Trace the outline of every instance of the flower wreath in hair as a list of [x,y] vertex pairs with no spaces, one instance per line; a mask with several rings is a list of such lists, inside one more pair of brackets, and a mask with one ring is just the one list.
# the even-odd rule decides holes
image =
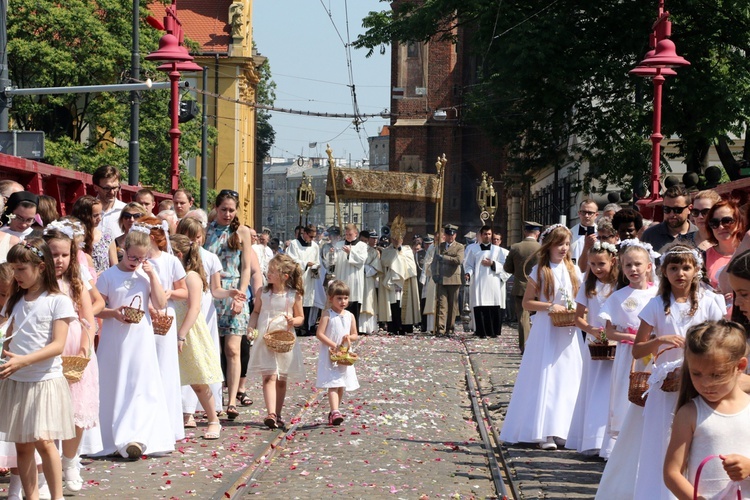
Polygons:
[[620,248],[624,250],[624,248],[629,247],[638,247],[644,249],[648,254],[651,260],[652,264],[661,256],[658,252],[654,251],[652,245],[648,243],[643,242],[637,239],[627,239],[620,242]]
[[616,246],[612,244],[606,242],[596,241],[593,246],[592,249],[596,251],[604,250],[615,256],[619,253]]
[[546,228],[541,234],[539,238],[539,243],[543,243],[544,240],[547,235],[551,233],[554,229],[561,227],[565,227],[567,230],[567,227],[563,224],[557,223],[559,224],[554,224]]
[[699,282],[703,278],[703,274],[702,270],[703,266],[703,260],[701,255],[699,251],[695,248],[680,247],[676,247],[665,252],[661,257],[666,257],[670,255],[687,255],[689,254],[693,256],[696,262],[696,266],[697,270],[696,274],[696,278]]
[[71,239],[75,239],[75,231],[72,225],[67,223],[63,221],[55,220],[46,226],[43,231],[43,235],[47,236],[51,231],[56,230],[66,235]]
[[130,230],[147,234],[151,235],[151,230],[156,229],[161,229],[164,233],[166,239],[167,247],[167,253],[173,256],[173,253],[169,237],[169,225],[166,220],[162,220],[161,224],[155,225],[150,224],[142,222],[136,222],[131,226]]

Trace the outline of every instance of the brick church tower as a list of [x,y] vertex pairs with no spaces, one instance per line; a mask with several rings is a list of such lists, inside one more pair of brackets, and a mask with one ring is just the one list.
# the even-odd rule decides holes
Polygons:
[[[457,42],[443,41],[434,38],[427,42],[394,43],[392,47],[391,79],[392,87],[390,138],[390,171],[436,173],[435,164],[439,156],[445,154],[448,160],[446,169],[445,192],[443,204],[443,224],[451,223],[459,226],[459,235],[476,230],[481,224],[476,198],[476,190],[484,170],[499,180],[502,166],[500,153],[479,130],[463,122],[463,90],[472,84],[476,73],[476,58],[469,53],[464,28],[456,28]],[[433,233],[435,229],[435,204],[395,201],[390,204],[390,220],[400,214],[405,218],[408,230],[407,241],[415,234]],[[502,199],[494,223],[497,230],[503,230]],[[398,10],[401,0],[391,2],[393,10]],[[495,189],[502,194],[502,185],[496,184]]]

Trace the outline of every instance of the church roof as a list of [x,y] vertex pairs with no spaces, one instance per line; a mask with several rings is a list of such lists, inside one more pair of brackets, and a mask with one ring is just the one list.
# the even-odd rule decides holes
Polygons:
[[[177,16],[181,21],[186,37],[199,44],[203,53],[227,53],[230,42],[230,27],[228,23],[229,10],[232,0],[180,0],[177,5]],[[165,12],[165,5],[160,3],[151,3],[149,9],[155,17],[162,22]]]

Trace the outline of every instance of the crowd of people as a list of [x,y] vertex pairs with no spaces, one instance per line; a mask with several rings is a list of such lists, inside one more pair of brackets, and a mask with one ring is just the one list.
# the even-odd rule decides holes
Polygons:
[[298,261],[268,248],[268,237],[240,223],[239,195],[231,190],[219,191],[211,214],[193,207],[193,195],[182,189],[157,207],[154,193],[142,188],[129,204],[117,198],[121,180],[115,167],[101,167],[92,175],[96,195],[77,198],[68,216],[59,217],[56,200],[33,194],[14,181],[0,181],[0,345],[0,468],[11,470],[8,498],[63,498],[63,487],[74,492],[82,488],[80,457],[120,456],[131,460],[170,453],[196,423],[197,411],[205,418],[203,440],[218,440],[222,431],[220,416],[232,421],[239,416],[238,405],[253,405],[245,389],[248,377],[261,383],[267,413],[262,423],[272,429],[285,426],[282,413],[288,381],[305,380],[302,352],[298,341],[291,350],[278,348],[266,333],[291,332],[305,324],[306,285],[321,289],[315,306],[323,312],[316,333],[320,347],[316,386],[329,392],[329,425],[340,425],[345,417],[338,408],[345,392],[359,388],[354,366],[333,361],[329,353],[357,339],[356,319],[347,309],[350,299],[362,302],[363,289],[329,277],[325,282],[306,283]]
[[[119,171],[103,166],[92,175],[96,195],[78,197],[69,216],[59,217],[54,198],[32,194],[13,181],[0,181],[0,304],[2,352],[0,367],[0,467],[12,469],[9,498],[62,497],[63,487],[75,492],[82,488],[80,455],[136,458],[168,454],[196,423],[196,411],[205,417],[204,440],[218,440],[222,431],[220,418],[237,419],[240,407],[254,404],[247,392],[248,379],[261,382],[267,428],[282,428],[287,383],[306,377],[300,343],[279,351],[274,345],[277,332],[318,338],[317,386],[328,391],[330,425],[339,425],[346,419],[339,408],[345,393],[360,387],[353,366],[332,362],[330,353],[366,334],[424,332],[446,337],[456,331],[456,320],[463,315],[477,338],[498,338],[506,315],[506,285],[512,277],[512,303],[522,360],[500,436],[506,442],[536,443],[546,451],[562,446],[608,460],[597,498],[691,498],[702,459],[718,454],[720,460],[703,464],[700,491],[705,498],[743,486],[750,492],[750,436],[743,438],[750,404],[745,328],[750,322],[750,233],[744,205],[710,190],[691,195],[676,185],[663,194],[664,222],[645,221],[637,210],[608,204],[602,211],[590,198],[581,202],[575,227],[524,222],[524,239],[504,250],[501,235],[484,225],[459,244],[457,225],[446,224],[439,235],[416,236],[406,245],[407,227],[398,216],[384,235],[349,224],[324,230],[313,225],[298,226],[294,239],[283,243],[241,223],[238,193],[220,190],[211,214],[195,208],[192,194],[181,189],[157,206],[154,193],[142,188],[129,204],[118,199]],[[650,372],[648,391],[631,383],[632,374]],[[589,345],[608,348],[607,356],[592,356]]]
[[[518,300],[519,334],[523,356],[499,438],[509,443],[536,443],[542,450],[554,450],[561,446],[608,460],[595,497],[604,499],[739,498],[750,490],[750,440],[746,426],[750,408],[746,326],[750,323],[750,234],[744,202],[722,197],[711,189],[691,195],[677,185],[663,193],[664,222],[645,221],[636,209],[607,206],[603,215],[594,201],[586,198],[579,206],[579,223],[569,229],[563,224],[553,224],[542,231],[533,223],[526,223],[526,239],[513,248],[505,266],[526,266],[525,290],[512,293]],[[525,259],[512,257],[526,247]]]

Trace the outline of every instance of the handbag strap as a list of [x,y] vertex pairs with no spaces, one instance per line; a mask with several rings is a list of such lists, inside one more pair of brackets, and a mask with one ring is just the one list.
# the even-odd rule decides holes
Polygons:
[[[47,296],[48,292],[45,291],[37,297],[32,306],[29,312],[24,318],[18,326],[14,326],[14,333],[11,335],[3,339],[3,342],[8,340],[12,338],[16,335],[29,319],[37,309],[41,299]],[[12,313],[8,321],[8,327],[11,323],[15,318],[15,313]]]
[[[697,500],[698,498],[699,482],[702,470],[707,463],[711,460],[716,458],[720,458],[720,455],[709,455],[703,459],[697,468],[694,483],[693,500]],[[742,500],[741,487],[738,486],[737,493],[737,500]]]

